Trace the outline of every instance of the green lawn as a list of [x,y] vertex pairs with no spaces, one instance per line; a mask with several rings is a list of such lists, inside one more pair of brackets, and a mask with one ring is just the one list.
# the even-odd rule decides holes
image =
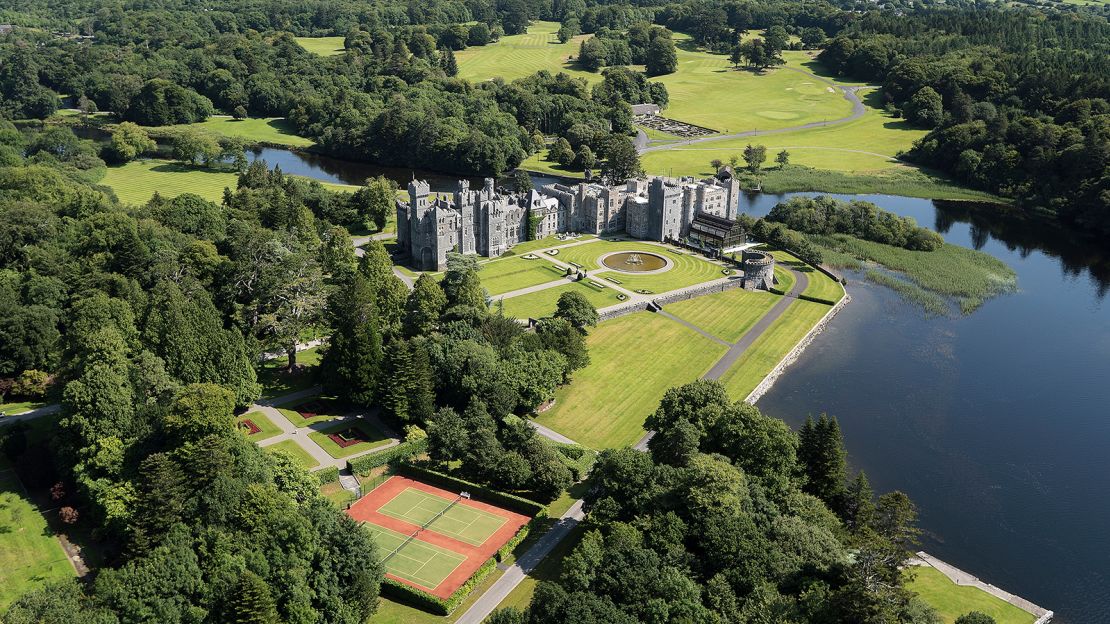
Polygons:
[[722,292],[668,305],[664,307],[666,311],[703,329],[721,339],[731,343],[738,341],[744,334],[778,302],[782,300],[781,296],[764,291],[748,291],[738,287]]
[[564,44],[560,44],[555,34],[561,25],[556,22],[535,21],[529,26],[527,34],[504,36],[497,42],[484,46],[472,47],[455,53],[459,69],[458,76],[476,82],[484,81],[498,76],[508,81],[532,75],[538,71],[545,70],[555,73],[562,72],[594,82],[601,81],[601,74],[583,70],[568,61],[570,56],[577,56],[581,42],[590,36],[581,35]]
[[[385,435],[369,423],[364,421],[347,421],[320,431],[313,431],[309,433],[309,438],[321,447],[330,455],[338,459],[346,457],[385,445],[388,441]],[[327,435],[352,429],[367,441],[342,448]]]
[[14,415],[39,408],[47,405],[51,402],[47,400],[40,400],[36,401],[24,401],[0,402],[0,412],[9,415]]
[[774,269],[774,273],[776,280],[776,288],[785,293],[790,293],[794,286],[796,281],[794,274],[788,270],[777,265]]
[[287,371],[288,360],[285,356],[265,361],[258,371],[258,378],[263,387],[262,397],[267,398],[284,395],[311,387],[316,382],[315,373],[320,361],[319,347],[314,347],[297,353],[297,364],[305,367],[292,374]]
[[60,544],[49,527],[46,520],[25,496],[24,490],[13,470],[0,470],[0,611],[4,610],[18,597],[29,590],[42,587],[45,582],[75,577],[75,572]]
[[958,586],[937,570],[931,567],[914,566],[908,569],[907,574],[912,578],[907,584],[909,589],[917,593],[928,604],[936,610],[945,624],[951,624],[960,616],[972,611],[979,611],[994,618],[997,624],[1032,624],[1036,618],[1031,614],[1023,610],[974,587]]
[[621,303],[617,296],[621,293],[612,288],[600,288],[589,285],[589,281],[599,281],[589,279],[576,282],[571,282],[558,286],[523,295],[502,299],[494,298],[492,309],[496,311],[500,302],[504,302],[504,315],[520,319],[547,317],[554,313],[559,296],[564,292],[575,291],[581,293],[594,307],[599,309]]
[[281,453],[286,455],[293,459],[298,465],[307,470],[311,470],[320,464],[294,440],[286,440],[266,447],[265,450],[272,453]]
[[676,263],[688,264],[692,267],[698,262],[710,264],[697,256],[691,256],[677,252],[670,248],[665,246],[634,240],[599,240],[594,242],[561,249],[557,255],[551,257],[563,262],[576,264],[588,271],[592,271],[605,268],[597,261],[602,255],[613,252],[628,251],[646,251],[667,257]]
[[[808,286],[801,294],[836,302],[844,296],[844,290],[842,285],[825,274],[806,264],[788,252],[780,250],[771,251],[777,264],[789,266],[796,271],[805,274],[808,279]],[[789,289],[783,288],[787,293]]]
[[313,144],[312,140],[296,134],[292,124],[280,117],[262,118],[250,118],[237,120],[229,116],[210,116],[206,121],[193,124],[158,127],[150,130],[157,131],[172,131],[187,128],[204,130],[219,136],[242,138],[253,143],[264,143],[294,147],[306,147]]
[[554,176],[580,179],[584,179],[584,173],[571,167],[565,167],[557,162],[552,161],[547,159],[548,149],[543,149],[530,156],[519,165],[519,168],[527,171]]
[[355,494],[343,488],[341,484],[337,481],[331,482],[320,485],[320,493],[326,498],[332,502],[341,509],[345,509],[347,505],[355,500]]
[[586,368],[576,371],[572,383],[557,390],[556,405],[536,418],[537,422],[553,429],[586,446],[597,449],[626,446],[635,443],[643,434],[643,422],[656,408],[666,389],[693,381],[706,372],[725,352],[725,347],[670,319],[648,312],[639,312],[607,321],[592,330],[587,340],[591,362]]
[[322,56],[331,56],[345,53],[344,42],[345,37],[296,37],[295,39],[298,44],[307,51]]
[[649,252],[664,256],[672,260],[674,264],[670,269],[662,273],[652,274],[638,274],[613,271],[607,271],[591,274],[604,283],[611,278],[619,281],[621,287],[631,291],[648,290],[657,294],[726,277],[732,274],[731,270],[726,275],[724,267],[711,263],[700,257],[689,254],[649,248]]
[[[298,427],[306,427],[313,424],[330,421],[340,417],[346,411],[344,407],[338,404],[332,399],[315,397],[299,400],[276,408],[289,422]],[[298,410],[316,414],[308,418],[303,417]]]
[[512,247],[506,254],[521,255],[531,252],[574,244],[583,241],[592,240],[598,237],[591,234],[583,234],[573,239],[567,239],[561,240],[555,235],[536,240],[522,242]]
[[[213,169],[183,165],[171,161],[151,159],[134,161],[121,166],[108,167],[107,172],[101,184],[112,188],[123,204],[145,204],[156,191],[164,197],[172,197],[185,193],[192,193],[213,202],[221,202],[225,188],[237,188],[238,174],[226,169]],[[322,183],[324,187],[334,191],[357,191],[359,186]]]
[[482,284],[492,296],[531,286],[545,283],[561,279],[565,276],[565,270],[545,260],[545,254],[534,254],[539,257],[535,259],[525,259],[519,255],[486,263],[481,266],[479,274]]
[[241,426],[241,430],[248,435],[248,439],[253,442],[259,442],[270,438],[280,434],[282,430],[276,425],[263,413],[259,411],[252,411],[238,417],[237,421],[241,423],[245,420],[249,420],[261,430],[253,434],[247,434],[247,429]]
[[830,309],[828,305],[796,299],[787,309],[781,317],[756,340],[720,379],[734,400],[743,400],[794,347]]

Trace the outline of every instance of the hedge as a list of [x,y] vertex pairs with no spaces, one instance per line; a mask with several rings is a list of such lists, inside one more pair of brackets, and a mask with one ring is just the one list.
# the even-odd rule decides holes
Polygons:
[[313,473],[318,477],[320,485],[331,483],[339,480],[339,471],[338,467],[331,466],[320,470]]
[[779,295],[786,295],[786,292],[774,287],[770,287],[768,288],[769,292]]
[[388,578],[384,579],[382,585],[382,594],[396,601],[440,615],[448,615],[460,605],[479,583],[494,570],[497,562],[496,558],[491,557],[484,562],[469,579],[446,599],[442,599],[407,584]]
[[395,461],[409,458],[427,451],[427,437],[404,442],[379,452],[364,455],[348,460],[348,467],[354,473],[361,476],[365,476],[373,469]]
[[812,296],[800,294],[796,298],[800,299],[813,302],[830,305],[835,305],[836,302],[826,299]]
[[552,443],[560,458],[561,462],[573,472],[574,479],[577,481],[584,479],[592,468],[597,458],[596,452],[576,444],[572,444]]
[[485,486],[470,482],[433,470],[401,461],[396,468],[398,473],[416,478],[444,488],[455,490],[466,490],[475,498],[522,514],[534,517],[546,515],[546,505],[518,496],[498,491]]
[[537,520],[533,519],[521,527],[517,532],[510,540],[500,547],[495,556],[498,562],[504,561],[512,552],[520,544],[526,539]]

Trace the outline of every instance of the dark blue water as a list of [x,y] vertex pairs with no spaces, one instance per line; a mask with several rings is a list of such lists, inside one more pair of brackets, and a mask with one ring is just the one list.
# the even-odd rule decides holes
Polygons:
[[[924,550],[1057,613],[1060,623],[1110,622],[1110,368],[1110,255],[1046,225],[1001,216],[996,212],[925,200],[888,196],[859,196],[941,232],[948,242],[980,249],[1003,260],[1017,272],[1019,292],[992,299],[968,317],[929,317],[891,292],[849,274],[852,301],[758,404],[764,411],[797,426],[808,414],[831,413],[840,420],[853,468],[866,470],[876,492],[903,489],[919,506]],[[256,155],[288,172],[333,182],[358,184],[369,176],[385,174],[404,184],[414,173],[267,148]],[[759,217],[787,196],[757,195],[742,200],[742,210]],[[454,177],[415,172],[439,190],[453,189]]]

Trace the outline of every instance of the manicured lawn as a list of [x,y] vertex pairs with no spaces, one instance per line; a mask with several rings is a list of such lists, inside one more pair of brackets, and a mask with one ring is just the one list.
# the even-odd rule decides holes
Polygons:
[[563,292],[575,291],[581,293],[595,308],[599,309],[621,303],[617,296],[619,292],[612,288],[599,288],[589,285],[589,281],[599,281],[589,279],[576,282],[571,282],[558,286],[519,296],[502,299],[494,298],[492,309],[496,312],[499,302],[503,302],[504,315],[520,319],[549,317],[556,310],[558,298]]
[[161,127],[157,130],[173,130],[185,128],[201,129],[220,136],[242,138],[253,143],[261,142],[294,147],[306,147],[314,144],[311,139],[297,135],[292,125],[283,118],[278,117],[264,118],[250,118],[237,120],[229,116],[212,116],[205,121],[193,124]]
[[621,287],[631,291],[647,290],[657,294],[726,277],[733,274],[731,270],[726,275],[724,267],[713,264],[697,256],[673,252],[651,250],[651,252],[668,257],[675,263],[670,270],[656,274],[638,274],[613,271],[605,271],[591,275],[604,283],[609,282],[608,278],[618,280]]
[[[297,427],[306,427],[313,424],[329,421],[339,417],[345,412],[345,408],[333,400],[325,398],[315,397],[301,400],[275,408],[288,420]],[[316,414],[307,418],[303,417],[300,411]]]
[[785,293],[790,293],[794,286],[796,281],[794,274],[788,270],[779,266],[775,266],[774,273],[776,280],[776,288]]
[[259,442],[271,438],[281,433],[281,429],[276,425],[263,413],[259,411],[252,411],[238,417],[237,421],[242,424],[244,420],[249,420],[261,430],[252,434],[248,433],[249,429],[244,426],[239,427],[251,442]]
[[519,168],[524,170],[547,175],[580,179],[584,179],[584,173],[571,167],[565,167],[557,162],[549,160],[547,156],[549,150],[543,149],[530,156],[519,165]]
[[[806,264],[788,252],[774,249],[772,253],[778,265],[786,265],[801,273],[805,274],[808,279],[808,285],[802,294],[835,302],[839,301],[844,295],[844,290],[841,284],[822,272]],[[787,293],[789,289],[783,288]]]
[[565,270],[545,260],[545,254],[534,254],[540,257],[533,259],[526,259],[519,256],[493,261],[482,265],[479,274],[482,284],[492,296],[527,287],[562,279],[565,275]]
[[601,323],[591,331],[587,340],[591,362],[586,368],[576,371],[572,383],[557,390],[556,405],[537,417],[537,422],[553,429],[586,446],[597,449],[626,446],[635,443],[643,434],[643,421],[656,408],[666,389],[690,382],[704,374],[725,352],[725,347],[672,320],[647,312],[639,312]]
[[292,458],[298,465],[307,470],[311,470],[320,464],[294,440],[286,440],[266,447],[265,450],[272,453],[280,453],[285,454]]
[[[237,174],[231,170],[188,166],[169,161],[152,159],[135,161],[119,166],[109,167],[101,184],[112,188],[123,204],[142,204],[148,201],[155,192],[167,198],[186,193],[192,193],[213,202],[221,202],[225,188],[235,189],[238,179]],[[358,186],[322,183],[329,190],[354,192]]]
[[[388,441],[385,435],[368,422],[355,420],[344,422],[320,431],[312,431],[308,437],[334,458],[343,458],[382,446]],[[327,435],[339,432],[350,431],[352,436],[356,435],[364,440],[350,446],[342,447]]]
[[342,509],[346,509],[347,505],[355,500],[355,494],[343,488],[337,480],[333,482],[324,484],[320,486],[320,491],[323,496],[334,503],[338,507]]
[[594,83],[602,79],[601,74],[583,70],[568,61],[570,56],[577,56],[581,41],[589,37],[585,35],[578,36],[564,44],[559,43],[556,34],[561,24],[555,22],[533,21],[524,35],[503,36],[498,42],[484,46],[472,47],[455,53],[459,69],[459,77],[478,82],[500,77],[508,81],[532,75],[541,70],[547,70],[553,73],[564,72],[578,78],[584,78]]
[[297,364],[305,367],[292,374],[287,372],[288,358],[283,356],[264,362],[258,372],[258,378],[263,388],[262,397],[267,398],[287,394],[308,388],[316,383],[315,373],[320,361],[319,347],[314,347],[297,353]]
[[331,56],[345,53],[344,42],[345,37],[296,37],[295,39],[298,44],[307,51],[322,56]]
[[531,252],[574,244],[583,241],[597,239],[597,235],[587,234],[581,234],[575,238],[561,240],[556,236],[549,236],[542,239],[531,241],[526,241],[513,246],[510,250],[513,255],[522,255]]
[[912,579],[906,584],[909,589],[917,593],[928,604],[936,610],[945,624],[951,624],[960,616],[972,611],[979,611],[994,618],[998,624],[1031,624],[1036,618],[1032,615],[975,587],[958,586],[937,570],[931,567],[921,567],[915,566],[908,569],[907,573]]
[[49,405],[49,401],[44,400],[42,401],[17,401],[0,403],[0,413],[8,415],[15,415]]
[[777,303],[782,300],[781,296],[764,291],[748,291],[741,288],[735,288],[722,292],[664,306],[666,311],[703,329],[726,342],[734,343],[742,336]]
[[830,309],[828,305],[796,299],[787,309],[783,315],[756,340],[720,379],[734,400],[743,400],[781,360]]
[[[560,249],[558,254],[552,257],[562,262],[576,264],[588,271],[592,271],[605,268],[597,261],[601,256],[607,253],[623,251],[644,251],[667,257],[677,264],[682,260],[683,255],[665,246],[632,240],[599,240],[594,242],[575,246],[564,249]],[[702,259],[692,256],[684,256],[689,259],[696,260]]]
[[0,611],[4,610],[22,594],[32,589],[41,588],[45,582],[75,577],[75,572],[60,544],[48,526],[46,520],[25,496],[24,490],[14,470],[0,470]]

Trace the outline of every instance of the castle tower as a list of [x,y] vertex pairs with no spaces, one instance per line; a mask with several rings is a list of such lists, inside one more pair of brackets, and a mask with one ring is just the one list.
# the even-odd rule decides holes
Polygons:
[[469,191],[469,180],[459,180],[454,196],[455,207],[460,214],[459,239],[459,252],[464,254],[475,253],[477,249],[477,240],[475,234],[478,224],[476,216],[474,193]]
[[[407,212],[408,232],[407,245],[414,267],[423,270],[433,270],[437,269],[438,245],[438,231],[435,214],[429,203],[430,187],[426,181],[413,179],[408,185],[409,201]],[[402,223],[399,218],[399,228]]]
[[742,265],[744,274],[742,287],[749,290],[769,290],[774,284],[774,269],[775,261],[771,254],[760,251],[748,250],[743,253]]

